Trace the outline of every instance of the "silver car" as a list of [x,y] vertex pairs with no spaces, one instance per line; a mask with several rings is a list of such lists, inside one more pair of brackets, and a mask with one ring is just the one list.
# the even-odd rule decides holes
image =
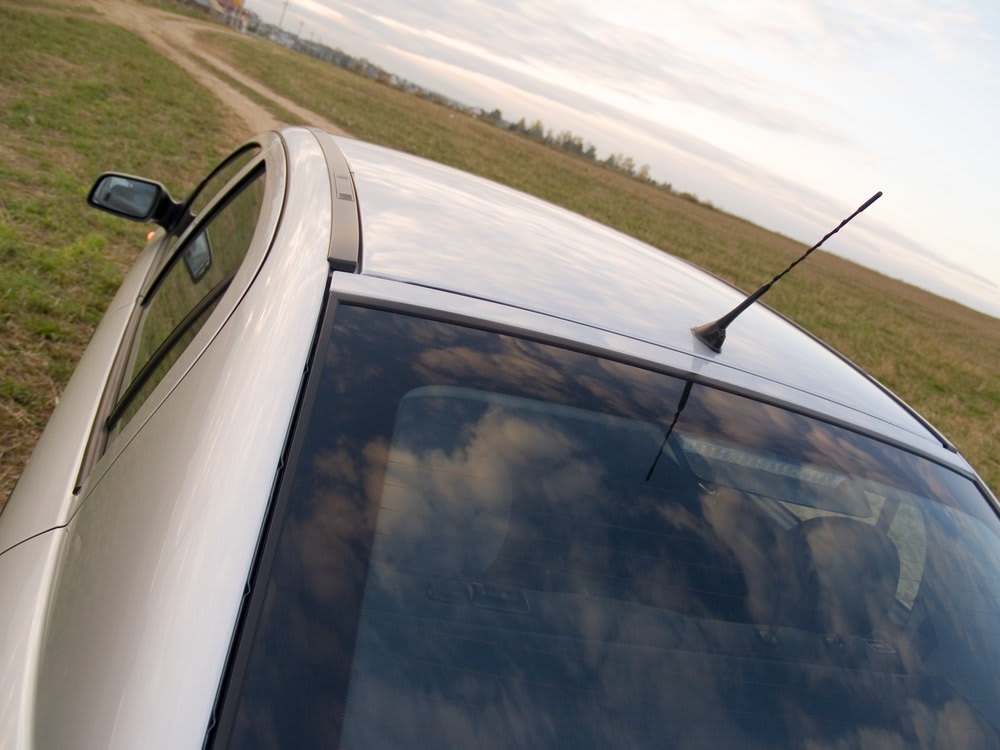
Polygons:
[[0,748],[961,748],[1000,747],[1000,531],[996,498],[944,437],[866,374],[772,311],[754,304],[732,325],[723,351],[714,352],[691,333],[742,300],[728,285],[647,245],[513,190],[417,158],[309,129],[291,128],[262,136],[236,152],[182,202],[151,180],[110,173],[99,178],[88,200],[96,207],[159,226],[108,310],[0,519]]

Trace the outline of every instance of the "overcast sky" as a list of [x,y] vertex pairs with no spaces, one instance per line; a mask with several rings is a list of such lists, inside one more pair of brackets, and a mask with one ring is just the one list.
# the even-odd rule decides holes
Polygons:
[[879,189],[885,196],[823,248],[1000,317],[1000,243],[996,240],[1000,177],[1000,0],[601,0],[366,0],[358,4],[336,0],[245,0],[246,7],[289,31],[333,46],[469,105],[501,109],[506,120],[541,120],[548,130],[569,130],[596,146],[599,157],[617,151],[651,167],[652,177],[766,227],[811,245]]

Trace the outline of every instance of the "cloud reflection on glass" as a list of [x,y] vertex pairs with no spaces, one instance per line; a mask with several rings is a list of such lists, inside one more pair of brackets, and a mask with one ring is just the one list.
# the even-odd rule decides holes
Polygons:
[[914,456],[844,430],[749,399],[696,385],[681,410],[683,382],[661,374],[511,337],[383,312],[341,306],[323,367],[310,387],[303,435],[275,521],[276,545],[247,659],[233,744],[243,747],[404,747],[561,748],[738,746],[752,748],[992,747],[997,744],[997,650],[992,638],[998,614],[996,522],[970,482]]

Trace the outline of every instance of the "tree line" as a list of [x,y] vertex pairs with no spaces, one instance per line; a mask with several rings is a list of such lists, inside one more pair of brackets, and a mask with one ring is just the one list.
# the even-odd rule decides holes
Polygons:
[[598,164],[604,167],[657,187],[687,200],[714,208],[710,202],[700,200],[692,193],[675,191],[669,182],[663,182],[653,179],[650,166],[646,164],[637,165],[633,157],[620,153],[611,153],[602,158],[598,154],[595,145],[568,130],[563,130],[557,133],[545,127],[541,120],[535,119],[530,126],[523,117],[516,122],[509,122],[504,119],[500,109],[495,109],[490,112],[480,111],[477,115],[480,119],[535,141]]

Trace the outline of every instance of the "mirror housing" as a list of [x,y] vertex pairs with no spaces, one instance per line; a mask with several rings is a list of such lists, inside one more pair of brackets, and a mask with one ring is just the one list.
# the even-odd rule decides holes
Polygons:
[[182,205],[173,199],[162,184],[147,179],[119,173],[104,173],[97,178],[87,197],[88,205],[124,218],[139,222],[152,221],[168,230],[172,229],[177,220],[182,214]]

